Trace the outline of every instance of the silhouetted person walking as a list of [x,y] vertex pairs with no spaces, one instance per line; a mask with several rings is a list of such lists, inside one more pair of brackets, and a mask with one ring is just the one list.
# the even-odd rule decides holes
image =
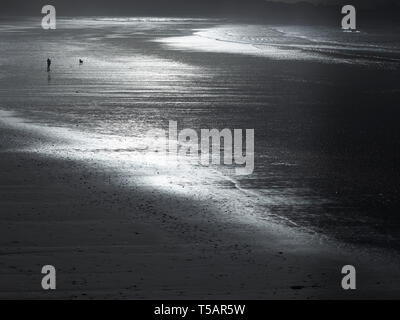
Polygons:
[[48,57],[47,62],[47,72],[51,71],[50,70],[51,65],[51,61]]

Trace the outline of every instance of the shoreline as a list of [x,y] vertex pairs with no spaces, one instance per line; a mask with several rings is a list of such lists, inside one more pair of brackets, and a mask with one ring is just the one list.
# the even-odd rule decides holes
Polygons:
[[[316,235],[306,234],[271,220],[261,221],[257,215],[247,216],[246,212],[251,212],[251,202],[245,203],[221,197],[221,193],[209,194],[191,194],[190,190],[196,190],[196,186],[185,186],[190,191],[178,192],[162,187],[154,188],[156,181],[142,177],[158,177],[157,172],[150,166],[132,166],[130,175],[112,166],[101,166],[102,161],[88,161],[94,154],[80,160],[72,158],[70,153],[65,155],[35,152],[35,144],[57,150],[62,139],[30,130],[38,125],[28,124],[19,128],[17,124],[9,126],[3,119],[0,123],[1,139],[1,206],[6,209],[2,215],[0,246],[2,260],[0,264],[0,298],[107,299],[115,298],[130,299],[312,299],[397,298],[400,273],[395,261],[388,263],[387,258],[340,248]],[[349,293],[340,288],[340,268],[353,260],[359,271],[360,285],[358,290]],[[58,271],[58,289],[53,293],[46,293],[40,289],[41,265],[54,264]]]

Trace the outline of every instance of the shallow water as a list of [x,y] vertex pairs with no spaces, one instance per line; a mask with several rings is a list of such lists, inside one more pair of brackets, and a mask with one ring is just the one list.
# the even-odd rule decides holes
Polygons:
[[[398,86],[400,46],[395,30],[363,30],[359,33],[344,33],[339,30],[320,27],[242,25],[226,20],[149,18],[114,19],[108,18],[83,18],[79,19],[59,19],[56,31],[43,31],[39,22],[31,19],[3,22],[0,26],[0,108],[16,111],[18,116],[44,125],[71,128],[80,132],[121,138],[121,145],[96,147],[108,151],[111,157],[127,150],[151,128],[167,128],[170,120],[178,121],[179,129],[191,128],[197,131],[204,128],[256,129],[254,175],[241,177],[233,174],[231,167],[219,166],[212,168],[214,175],[196,175],[195,184],[213,185],[219,189],[237,188],[255,199],[258,207],[265,208],[265,215],[274,215],[334,236],[345,241],[389,247],[399,247],[398,191],[399,148],[400,134],[397,123],[400,90]],[[44,68],[47,57],[52,58],[52,71],[48,74]],[[78,58],[85,60],[79,67]]]

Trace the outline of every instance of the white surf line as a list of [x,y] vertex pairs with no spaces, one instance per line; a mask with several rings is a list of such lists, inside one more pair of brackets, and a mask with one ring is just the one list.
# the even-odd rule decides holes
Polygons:
[[[258,192],[254,190],[248,189],[246,189],[240,186],[240,182],[231,177],[227,176],[220,172],[216,170],[212,171],[222,178],[226,180],[231,182],[235,187],[237,189],[247,196],[250,197],[255,197],[258,199],[263,198],[264,196]],[[314,233],[315,231],[301,226],[289,218],[279,215],[268,212],[268,215],[284,221],[296,227],[302,228],[303,230],[307,230],[308,232],[312,232]]]
[[[100,151],[119,151],[123,150],[136,151],[141,151],[141,149],[134,150],[125,146],[128,141],[130,145],[134,145],[138,143],[138,139],[123,138],[116,136],[111,136],[91,133],[87,133],[74,129],[54,127],[36,124],[17,116],[15,112],[2,110],[0,108],[0,121],[6,125],[19,130],[30,131],[49,138],[58,138],[66,141],[57,146],[52,145],[47,148],[39,145],[28,148],[23,148],[22,151],[47,154],[51,156],[60,158],[73,157],[79,160],[100,161],[103,166],[113,166],[114,162],[118,170],[126,170],[117,165],[129,162],[141,166],[149,166],[156,171],[163,167],[158,158],[154,159],[145,159],[146,155],[140,153],[139,157],[132,157],[131,153],[125,156],[121,156],[116,152],[116,154],[110,153],[102,157],[102,153],[93,155],[94,152]],[[254,190],[246,189],[240,186],[240,182],[233,178],[224,174],[218,170],[207,167],[201,169],[193,175],[193,179],[200,178],[204,178],[211,173],[215,177],[232,183],[237,191],[246,196],[246,201],[250,201],[254,204],[253,208],[260,208],[260,204],[266,196]],[[179,168],[184,170],[178,175],[174,176],[178,171],[169,170],[170,163],[165,163],[166,176],[165,181],[159,177],[152,178],[151,176],[144,179],[155,187],[161,190],[171,191],[171,181],[177,186],[186,183],[186,173],[194,174],[188,163],[179,162]],[[263,211],[257,214],[257,209],[251,210],[251,212],[256,214],[254,218],[244,216],[240,219],[247,223],[253,219],[271,222],[281,225],[281,220],[308,233],[316,234],[314,230],[300,225],[293,221],[289,218],[268,212]],[[272,222],[265,217],[272,217]],[[172,188],[172,192],[178,189]],[[189,192],[189,187],[185,189]]]

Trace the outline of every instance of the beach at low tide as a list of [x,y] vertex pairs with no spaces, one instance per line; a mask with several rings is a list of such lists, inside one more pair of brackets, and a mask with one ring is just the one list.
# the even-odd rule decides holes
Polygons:
[[[0,132],[1,169],[0,296],[7,298],[120,298],[169,299],[368,298],[398,298],[399,269],[398,258],[397,176],[393,174],[398,166],[396,110],[400,95],[396,83],[398,67],[395,57],[398,47],[385,41],[385,48],[369,48],[362,42],[350,47],[312,38],[304,29],[305,39],[289,31],[260,27],[251,30],[208,20],[173,19],[64,19],[55,34],[45,34],[29,21],[2,25]],[[255,172],[252,176],[236,177],[225,166],[203,167],[180,158],[174,165],[143,149],[144,135],[148,129],[166,128],[170,120],[178,122],[180,129],[225,128],[255,129]],[[349,264],[357,267],[360,286],[353,292],[341,290],[341,267]],[[56,266],[58,286],[56,292],[44,293],[40,286],[42,265]],[[44,70],[47,57],[53,60],[51,73]],[[295,38],[281,39],[283,31]],[[230,42],[221,50],[220,41]]]
[[[10,121],[13,125],[5,125],[7,118],[3,116],[1,127],[1,202],[2,208],[1,225],[0,298],[63,299],[264,299],[395,298],[398,294],[399,271],[397,258],[377,251],[372,252],[341,245],[317,234],[291,227],[273,219],[266,219],[253,210],[251,199],[244,201],[238,190],[219,192],[199,186],[182,185],[183,191],[159,188],[145,182],[162,174],[162,167],[144,165],[132,166],[127,170],[109,165],[90,151],[86,151],[87,158],[76,159],[73,154],[77,146],[70,143],[66,146],[65,136],[56,138],[54,133],[35,131],[36,127],[29,124],[20,124],[16,118]],[[341,287],[341,268],[350,262],[357,266],[359,286],[357,291],[344,291]],[[57,290],[48,292],[41,289],[41,267],[50,264],[57,268]],[[61,146],[62,154],[45,154],[38,152],[44,145],[54,149]]]

